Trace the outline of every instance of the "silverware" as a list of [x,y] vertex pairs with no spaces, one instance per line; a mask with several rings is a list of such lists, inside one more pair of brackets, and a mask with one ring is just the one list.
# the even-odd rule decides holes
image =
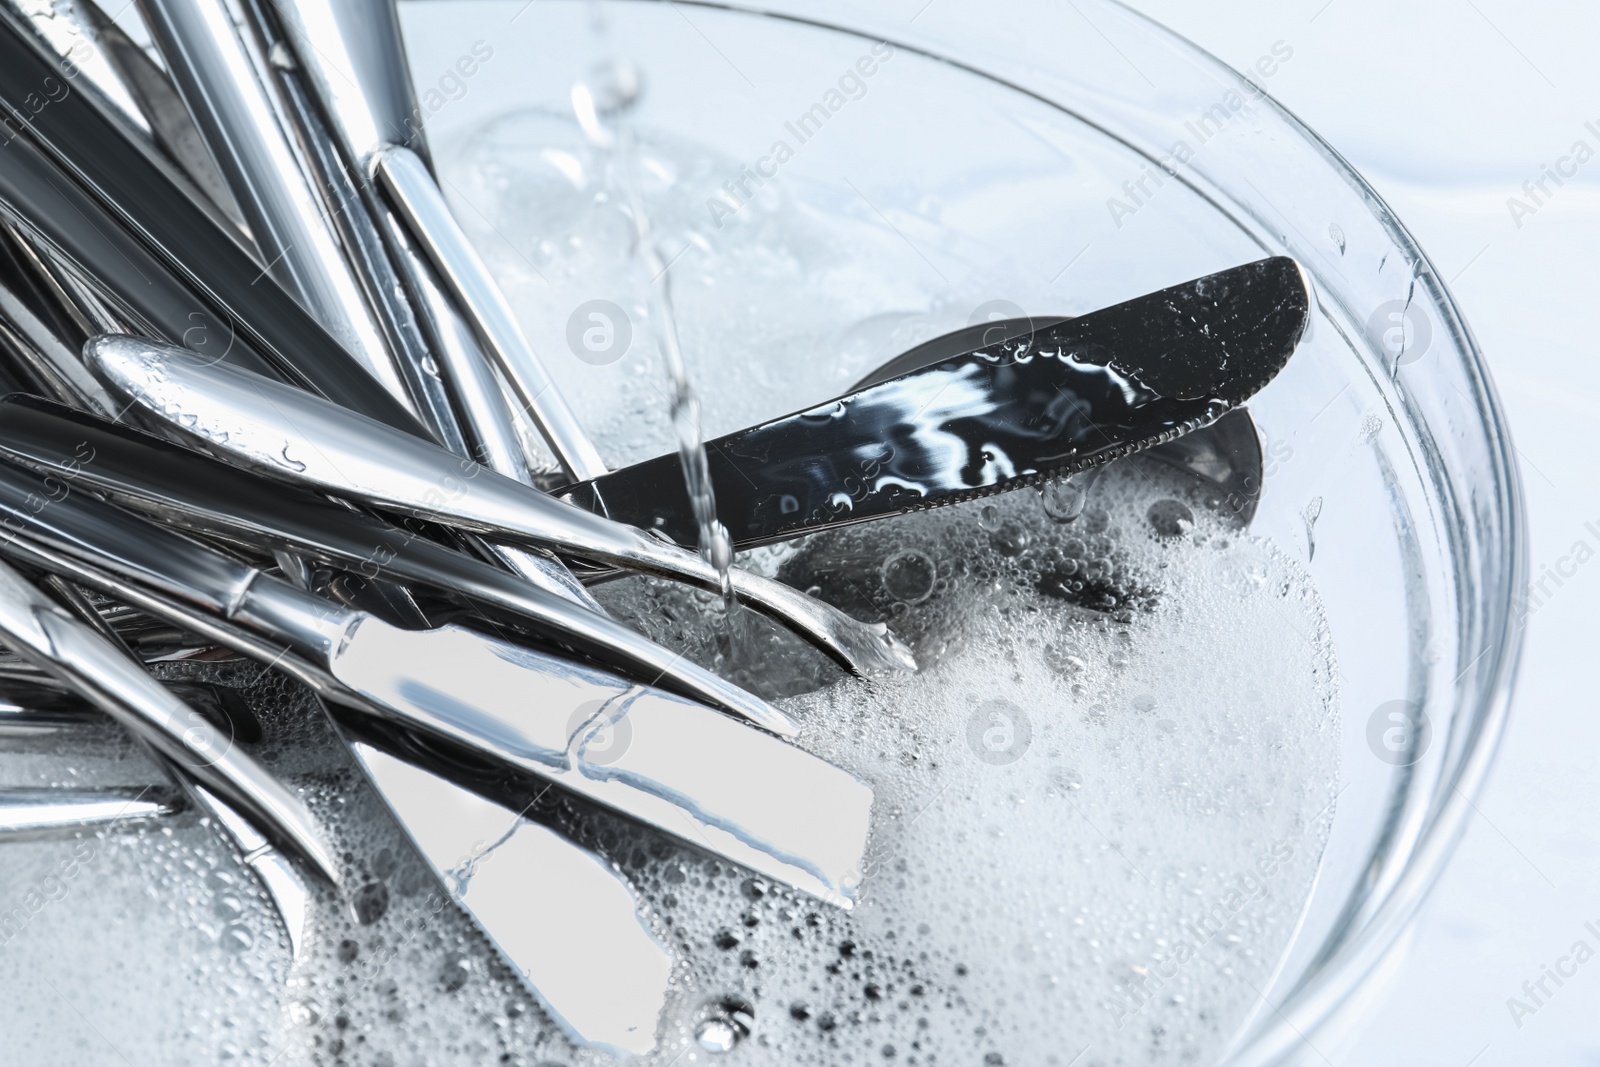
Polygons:
[[63,86],[58,59],[47,54],[28,30],[0,16],[0,106],[28,117],[26,137],[4,130],[5,167],[0,167],[0,211],[68,259],[83,281],[105,295],[129,324],[220,359],[284,377],[339,403],[412,433],[427,433],[410,412],[268,275],[234,231],[197,203],[166,161],[128,135],[83,94],[56,91],[47,107],[32,110],[25,102],[43,86]]
[[[196,631],[295,674],[333,701],[407,727],[524,775],[540,777],[678,838],[846,908],[859,880],[872,796],[871,788],[814,756],[712,709],[563,660],[451,625],[420,632],[399,630],[372,616],[325,601],[197,543],[76,492],[57,493],[47,507],[31,507],[48,489],[38,475],[0,466],[0,513],[11,536],[0,552],[109,592],[139,608],[194,628],[193,614],[203,613],[227,625]],[[169,610],[170,602],[189,606],[189,616]],[[151,596],[136,599],[133,584]],[[254,637],[241,643],[238,629]]]
[[[1241,526],[1249,526],[1259,502],[1264,466],[1260,440],[1254,421],[1245,408],[1235,408],[1214,422],[1134,455],[1179,470],[1208,486],[1204,499],[1216,510]],[[1034,316],[981,323],[948,333],[900,354],[854,384],[853,393],[900,376],[986,347],[1017,342],[1069,320],[1067,316],[1040,317]]]
[[[858,522],[967,500],[1037,483],[1172,441],[1216,421],[1264,386],[1292,355],[1307,325],[1310,302],[1309,283],[1295,261],[1280,257],[1237,267],[1080,317],[1044,321],[1014,333],[980,325],[922,345],[893,360],[850,395],[713,440],[707,449],[719,516],[739,549]],[[680,458],[667,454],[566,490],[571,502],[616,520],[661,533],[682,546],[695,545],[699,528],[683,490]]]
[[465,597],[495,619],[529,626],[558,648],[629,677],[659,685],[758,722],[774,713],[763,701],[616,622],[532,586],[509,573],[305,490],[248,474],[212,458],[140,432],[33,397],[0,398],[0,454],[21,465],[94,490],[172,525],[296,552],[368,577],[420,583]]
[[266,269],[399,401],[414,404],[336,237],[317,191],[308,180],[279,121],[279,112],[226,5],[219,0],[140,0],[140,10],[158,44],[176,86],[241,211]]
[[[372,154],[393,138],[419,140],[420,111],[413,100],[395,13],[389,3],[303,2],[248,0],[242,5],[265,49],[279,57],[270,70],[283,98],[282,118],[294,129],[312,179],[334,203],[332,223],[341,236],[353,270],[387,331],[396,364],[408,383],[421,416],[441,444],[459,455],[471,455],[500,473],[532,484],[528,464],[500,387],[491,374],[475,339],[378,195],[371,178]],[[515,574],[599,613],[603,610],[556,559],[519,549],[491,546],[489,552]]]
[[[107,386],[168,429],[250,469],[408,514],[478,531],[491,536],[688,582],[711,591],[721,591],[717,570],[695,554],[643,532],[579,509],[309,394],[222,364],[206,364],[184,350],[130,337],[106,336],[88,342],[84,359]],[[865,674],[915,668],[911,652],[882,624],[864,624],[785,585],[735,569],[731,581],[738,597],[794,630],[849,669]]]
[[99,635],[32,586],[10,566],[0,562],[0,634],[9,648],[56,677],[124,726],[182,772],[242,808],[266,835],[288,845],[324,879],[338,886],[338,869],[303,804],[250,756],[220,738],[206,720]]
[[[649,1050],[670,978],[672,959],[641,918],[637,900],[611,864],[559,835],[430,771],[347,735],[348,745],[370,782],[447,891],[481,927],[557,1020],[580,1042],[635,1055]],[[0,789],[0,842],[114,829],[120,825],[170,817],[185,810],[184,793],[163,784],[138,788]],[[52,747],[69,750],[102,721],[92,708],[57,690],[11,683],[0,706],[0,737],[49,737]],[[195,798],[234,843],[273,901],[297,954],[306,935],[309,896],[279,855],[263,848],[260,835],[212,795]]]
[[[643,920],[632,891],[610,863],[544,827],[366,742],[354,741],[351,748],[413,842],[453,896],[472,915],[566,1031],[579,1042],[622,1055],[640,1055],[654,1047],[657,1021],[668,992],[674,961]],[[476,843],[464,853],[462,841]]]
[[173,815],[184,809],[182,795],[174,790],[149,787],[139,788],[92,788],[0,789],[0,842],[38,838],[82,831],[98,831],[126,822],[141,822]]
[[64,72],[75,68],[114,116],[123,120],[170,159],[193,185],[199,202],[210,206],[231,225],[244,228],[238,208],[167,73],[93,0],[55,0],[47,5],[10,0],[11,6],[26,17],[64,61]]
[[414,151],[395,145],[377,155],[375,165],[377,178],[415,241],[465,312],[483,348],[492,358],[568,476],[580,480],[595,477],[607,470],[606,466],[520,328],[503,294],[450,212],[433,177]]

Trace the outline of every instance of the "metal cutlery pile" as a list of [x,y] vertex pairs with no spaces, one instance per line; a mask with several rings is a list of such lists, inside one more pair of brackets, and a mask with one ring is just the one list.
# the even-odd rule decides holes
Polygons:
[[[44,6],[0,4],[0,387],[0,644],[0,738],[61,730],[97,707],[151,748],[177,785],[131,800],[122,792],[22,791],[0,794],[0,836],[68,832],[199,806],[232,838],[300,939],[306,875],[341,892],[341,865],[313,815],[192,692],[154,680],[137,629],[158,621],[182,636],[164,658],[229,651],[295,679],[324,701],[354,757],[437,875],[577,1040],[630,1053],[651,1048],[671,960],[641,922],[625,878],[588,850],[498,804],[480,769],[546,784],[840,908],[857,899],[871,818],[872,787],[790,742],[799,726],[777,707],[608,617],[584,584],[634,572],[717,592],[723,576],[695,550],[696,526],[676,455],[609,472],[446,205],[428,163],[392,3],[349,0],[245,0],[241,25],[221,0],[140,0],[160,62],[86,0]],[[740,549],[1031,485],[1147,449],[1208,482],[1246,523],[1259,485],[1259,446],[1241,404],[1281,369],[1304,332],[1311,297],[1297,264],[1264,259],[1076,319],[1020,320],[953,333],[904,354],[845,396],[708,443],[719,516]],[[913,655],[881,622],[863,622],[777,581],[735,568],[734,595],[854,674],[877,678],[915,670]],[[653,993],[622,1003],[607,971],[542,951],[554,927],[603,930]],[[518,905],[519,884],[553,873],[582,886],[583,915],[543,915]],[[497,843],[492,870],[458,865],[483,840]]]

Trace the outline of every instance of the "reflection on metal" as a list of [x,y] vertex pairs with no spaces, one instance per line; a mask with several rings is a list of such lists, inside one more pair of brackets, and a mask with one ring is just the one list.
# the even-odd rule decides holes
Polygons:
[[267,270],[292,293],[397,400],[410,404],[410,398],[316,194],[279,123],[278,110],[222,0],[146,0],[139,6],[167,61],[175,83],[238,204]]
[[299,959],[309,933],[310,894],[292,864],[271,845],[255,828],[252,823],[204,788],[195,787],[195,794],[238,848],[243,861],[257,876],[283,922],[294,958]]
[[[846,396],[720,438],[707,448],[720,518],[740,549],[832,528],[991,495],[1179,441],[1222,418],[1275,376],[1297,347],[1308,322],[1311,291],[1297,262],[1281,256],[1238,267],[1076,318],[1019,320],[973,326],[919,346],[891,361]],[[658,531],[683,546],[697,543],[698,525],[683,491],[680,459],[667,454],[574,487],[565,494],[572,502],[625,523]],[[1198,441],[1172,458],[1198,463],[1204,450]]]
[[467,909],[551,1013],[577,1041],[623,1054],[642,1054],[654,1047],[656,1022],[665,1001],[673,961],[640,918],[633,895],[610,864],[542,827],[420,768],[363,743],[352,745],[372,780],[418,848],[452,894]]
[[746,717],[760,718],[762,705],[758,698],[607,617],[586,610],[569,599],[554,597],[502,570],[306,490],[250,476],[209,457],[37,398],[11,397],[0,400],[0,452],[22,466],[102,492],[169,525],[274,546],[367,576],[424,585],[465,597],[492,616],[532,628],[548,640],[624,676],[647,681]]
[[110,829],[124,823],[135,823],[174,814],[183,809],[182,795],[174,790],[149,787],[143,789],[109,788],[79,789],[0,789],[0,842]]
[[503,294],[449,210],[435,180],[418,155],[403,146],[393,146],[377,156],[376,172],[380,185],[406,225],[410,235],[465,313],[485,351],[492,357],[523,408],[552,449],[565,472],[576,481],[596,477],[606,471],[603,461],[521,330]]
[[[58,571],[52,552],[112,573],[111,583],[136,586],[203,611],[257,636],[254,644],[239,645],[224,633],[220,641],[270,663],[309,664],[312,681],[326,697],[456,746],[518,775],[541,777],[672,836],[846,908],[854,897],[868,830],[873,791],[849,774],[726,713],[565,660],[455,626],[411,632],[303,591],[186,538],[128,515],[83,494],[69,494],[34,514],[28,507],[42,486],[35,474],[0,466],[0,514],[16,536],[0,550]],[[760,704],[762,726],[792,734],[796,726],[777,710]],[[74,572],[72,578],[95,586],[105,580]]]
[[336,884],[335,868],[312,818],[297,798],[249,756],[218,735],[211,724],[114,647],[28,583],[13,568],[0,563],[0,637],[8,647],[66,683],[187,774],[232,799],[275,836],[290,845],[322,875]]

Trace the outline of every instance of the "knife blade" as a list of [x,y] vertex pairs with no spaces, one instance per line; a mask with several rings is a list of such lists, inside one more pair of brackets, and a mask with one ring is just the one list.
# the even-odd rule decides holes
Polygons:
[[[1253,395],[1283,367],[1306,330],[1310,305],[1309,282],[1295,260],[1278,257],[1249,263],[1076,318],[1035,320],[1026,331],[1000,331],[984,324],[910,350],[852,394],[708,442],[707,450],[719,515],[739,550],[892,514],[957,503],[1085,469],[1176,439],[1215,421]],[[657,532],[683,546],[697,544],[698,532],[677,456],[667,454],[558,491],[573,503],[621,522]],[[967,344],[981,346],[943,359],[939,353]]]
[[[408,632],[298,589],[206,546],[78,492],[52,490],[37,474],[0,464],[0,523],[9,535],[0,552],[55,571],[63,557],[112,574],[112,583],[131,584],[194,607],[258,637],[238,650],[272,663],[290,659],[308,663],[323,694],[360,712],[374,714],[471,752],[515,773],[542,778],[686,842],[845,908],[857,889],[870,818],[872,788],[837,767],[718,711],[624,679],[455,626]],[[76,569],[65,576],[103,588],[105,578]]]
[[[637,901],[625,881],[600,856],[576,846],[553,831],[411,763],[357,739],[350,747],[410,838],[453,897],[472,914],[558,1022],[576,1041],[624,1055],[641,1055],[654,1047],[656,1022],[666,1000],[674,960],[639,916]],[[464,854],[462,841],[474,843]]]

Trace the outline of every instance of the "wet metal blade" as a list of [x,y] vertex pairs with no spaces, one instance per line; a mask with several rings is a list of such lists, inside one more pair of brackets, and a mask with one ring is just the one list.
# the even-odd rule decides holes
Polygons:
[[627,1055],[643,1054],[654,1047],[656,1021],[665,1002],[673,961],[640,918],[632,893],[608,863],[550,830],[427,771],[360,741],[351,746],[376,788],[450,893],[474,918],[554,1016],[577,1041]]
[[[1306,330],[1310,301],[1308,283],[1295,261],[1280,257],[1241,266],[1077,318],[1037,321],[1030,330],[936,362],[866,386],[845,397],[709,442],[708,453],[720,516],[739,549],[906,511],[940,506],[1025,486],[1052,476],[1083,470],[1181,437],[1236,408],[1278,374]],[[570,500],[613,519],[662,533],[681,545],[695,545],[699,534],[675,454],[653,459],[573,487]],[[942,339],[913,350],[886,368],[890,372],[922,365]],[[954,341],[994,342],[994,334],[981,327],[962,332]]]

